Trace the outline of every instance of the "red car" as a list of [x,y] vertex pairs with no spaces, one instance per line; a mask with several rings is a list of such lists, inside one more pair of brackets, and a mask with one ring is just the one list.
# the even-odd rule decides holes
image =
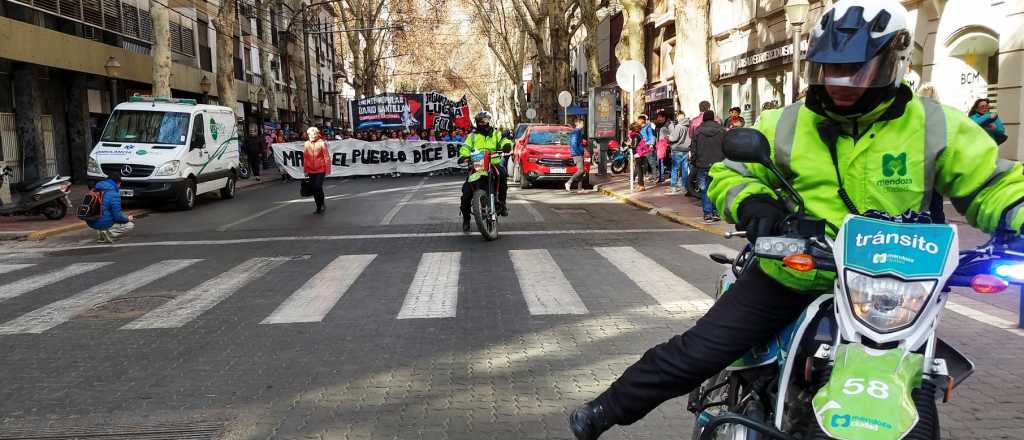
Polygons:
[[[569,138],[572,128],[561,125],[538,125],[527,127],[523,136],[518,139],[514,147],[513,154],[516,170],[512,177],[521,183],[521,188],[526,189],[540,181],[567,181],[577,170],[570,154]],[[589,154],[585,153],[584,162],[585,173],[583,180],[584,186],[589,186],[589,173],[590,165]]]

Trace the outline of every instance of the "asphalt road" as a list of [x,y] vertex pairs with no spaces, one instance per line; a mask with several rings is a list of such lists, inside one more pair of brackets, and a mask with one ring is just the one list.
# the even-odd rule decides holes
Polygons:
[[[8,244],[0,262],[0,438],[31,434],[76,435],[106,431],[135,432],[122,438],[355,439],[485,439],[570,438],[564,424],[568,409],[598,394],[648,347],[690,327],[708,305],[721,267],[706,258],[707,251],[742,245],[673,223],[596,194],[569,195],[554,187],[512,192],[511,215],[503,220],[501,240],[485,243],[478,234],[462,235],[458,209],[460,177],[329,180],[327,215],[314,215],[312,200],[299,198],[297,183],[271,183],[240,192],[234,201],[203,200],[193,212],[161,212],[140,220],[134,233],[112,246],[96,246],[86,233],[41,243]],[[958,400],[942,407],[947,438],[1019,438],[1024,395],[1020,355],[1024,337],[955,313],[946,313],[943,335],[979,363],[979,372],[958,391]],[[614,430],[605,438],[688,438],[693,420],[678,398],[635,425]]]

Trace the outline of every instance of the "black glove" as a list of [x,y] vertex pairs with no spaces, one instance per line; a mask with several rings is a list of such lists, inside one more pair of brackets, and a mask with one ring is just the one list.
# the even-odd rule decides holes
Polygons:
[[746,232],[746,237],[751,244],[755,244],[758,237],[769,236],[779,233],[781,225],[789,213],[785,206],[777,200],[767,195],[755,195],[747,198],[740,205],[738,211],[738,221],[736,225],[737,229]]

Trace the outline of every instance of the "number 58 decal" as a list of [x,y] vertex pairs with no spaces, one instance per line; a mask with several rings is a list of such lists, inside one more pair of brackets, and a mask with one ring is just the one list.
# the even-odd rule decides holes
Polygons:
[[868,381],[865,387],[865,379],[859,378],[849,378],[844,384],[843,389],[843,393],[851,396],[861,394],[866,391],[869,396],[877,399],[884,400],[889,397],[889,388],[887,384],[883,382],[875,380]]

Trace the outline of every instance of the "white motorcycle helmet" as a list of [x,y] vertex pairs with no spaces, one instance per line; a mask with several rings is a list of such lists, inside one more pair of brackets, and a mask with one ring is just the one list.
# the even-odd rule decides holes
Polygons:
[[840,0],[824,13],[811,33],[807,58],[809,63],[807,80],[811,86],[821,85],[866,88],[895,87],[900,85],[909,69],[912,41],[908,26],[908,13],[899,0]]

